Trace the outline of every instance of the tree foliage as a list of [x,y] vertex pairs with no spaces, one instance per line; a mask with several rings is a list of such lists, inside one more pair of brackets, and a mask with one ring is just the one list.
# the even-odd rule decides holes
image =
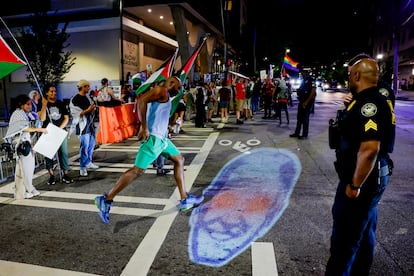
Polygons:
[[35,14],[33,21],[33,25],[22,30],[20,39],[20,43],[28,61],[34,73],[34,77],[28,66],[26,77],[29,82],[33,87],[37,87],[36,80],[38,81],[40,86],[42,87],[47,83],[52,83],[57,84],[63,80],[65,75],[69,72],[71,67],[75,64],[76,57],[71,57],[72,53],[71,51],[63,51],[71,45],[67,41],[70,35],[66,33],[68,22],[64,23],[62,29],[59,31],[59,23],[52,23],[46,12],[40,12]]

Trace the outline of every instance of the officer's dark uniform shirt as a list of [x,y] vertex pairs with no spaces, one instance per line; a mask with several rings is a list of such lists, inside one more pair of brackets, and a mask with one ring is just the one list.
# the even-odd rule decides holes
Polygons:
[[[297,97],[300,103],[302,103],[306,101],[309,97],[311,93],[312,89],[317,88],[312,80],[306,80],[306,78],[299,89],[297,89]],[[310,107],[312,104],[312,100],[313,102],[314,98],[310,100],[308,105],[306,106]]]
[[381,80],[378,83],[379,93],[383,95],[387,100],[388,105],[392,113],[392,120],[393,126],[390,131],[390,132],[387,133],[386,142],[388,147],[387,150],[390,153],[392,153],[394,148],[395,140],[395,132],[396,120],[394,112],[395,102],[395,93],[387,83]]
[[[340,122],[341,140],[340,147],[337,151],[337,161],[339,178],[345,183],[351,183],[354,172],[356,167],[357,155],[361,142],[372,140],[376,140],[380,141],[380,150],[377,159],[388,156],[389,141],[387,139],[389,133],[393,127],[392,121],[393,119],[392,113],[384,96],[380,94],[377,87],[372,87],[354,95],[354,99],[344,111]],[[373,196],[376,191],[378,180],[378,168],[376,166],[364,184],[361,190],[361,194],[358,200],[364,201],[368,197]]]

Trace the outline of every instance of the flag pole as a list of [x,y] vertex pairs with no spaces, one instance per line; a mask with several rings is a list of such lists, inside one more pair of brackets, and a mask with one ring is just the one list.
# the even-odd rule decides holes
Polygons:
[[40,94],[43,96],[39,83],[29,62],[20,45],[15,37],[5,22],[1,16],[0,15],[0,19],[3,24],[13,40],[17,46],[25,61],[34,79]]

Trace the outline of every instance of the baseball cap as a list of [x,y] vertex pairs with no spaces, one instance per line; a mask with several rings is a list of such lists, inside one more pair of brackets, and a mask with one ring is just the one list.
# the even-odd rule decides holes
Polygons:
[[82,86],[90,85],[90,84],[87,80],[81,79],[82,80],[78,81],[77,86],[79,88],[84,87]]

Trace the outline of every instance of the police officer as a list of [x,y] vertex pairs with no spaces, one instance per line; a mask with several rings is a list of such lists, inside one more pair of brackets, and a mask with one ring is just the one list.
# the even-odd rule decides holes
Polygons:
[[339,126],[341,138],[339,147],[336,151],[337,158],[335,166],[339,177],[339,181],[332,210],[333,220],[333,227],[331,237],[330,257],[326,269],[326,275],[368,275],[373,261],[375,241],[375,234],[377,223],[377,205],[383,194],[388,183],[391,172],[391,160],[388,156],[392,149],[394,137],[389,137],[395,127],[395,119],[392,109],[383,95],[379,93],[378,80],[379,71],[377,62],[373,59],[368,57],[364,57],[356,60],[350,67],[349,83],[352,96],[345,98],[346,109],[342,113],[342,117],[339,122]]
[[[308,135],[309,127],[309,118],[311,111],[316,95],[316,87],[314,82],[311,77],[306,77],[303,82],[301,86],[297,91],[297,96],[299,101],[297,113],[297,122],[294,134],[290,134],[290,137],[296,137],[300,139],[307,139]],[[301,129],[302,131],[302,135],[300,135]]]

